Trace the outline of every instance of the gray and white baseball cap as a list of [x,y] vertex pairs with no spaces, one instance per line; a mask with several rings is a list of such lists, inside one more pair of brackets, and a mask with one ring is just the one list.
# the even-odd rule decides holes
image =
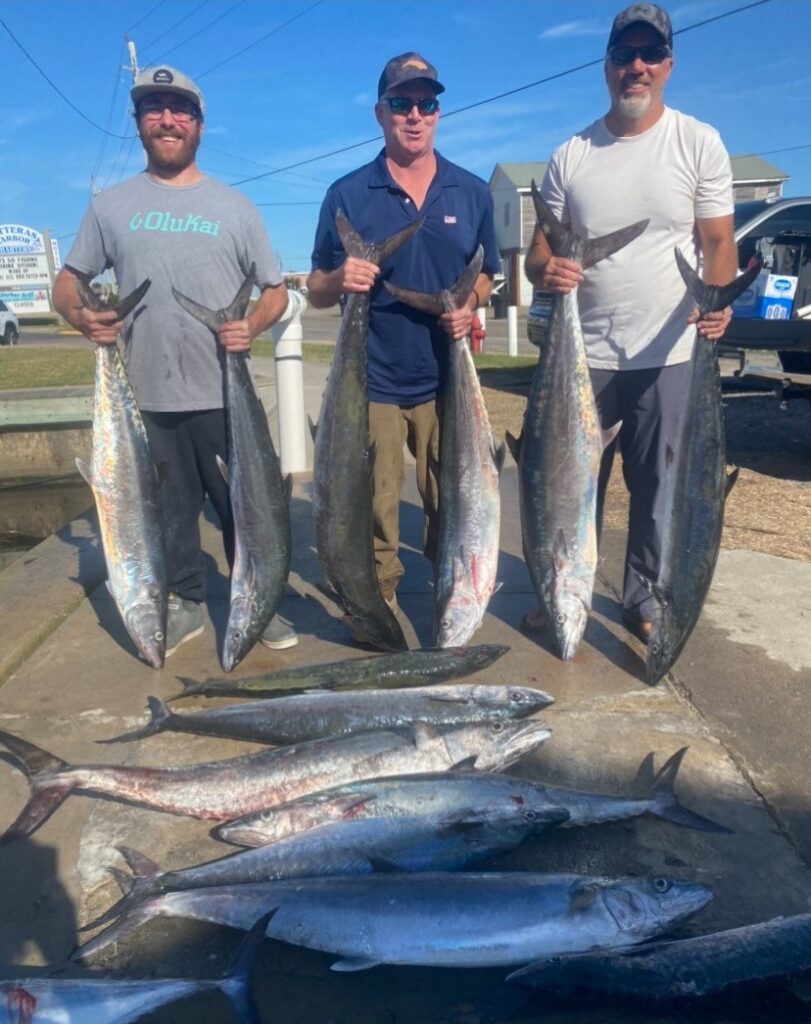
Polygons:
[[191,78],[178,70],[167,65],[160,65],[142,70],[137,77],[131,90],[130,94],[133,104],[137,106],[140,100],[152,93],[174,93],[190,100],[204,113],[204,102],[202,94]]

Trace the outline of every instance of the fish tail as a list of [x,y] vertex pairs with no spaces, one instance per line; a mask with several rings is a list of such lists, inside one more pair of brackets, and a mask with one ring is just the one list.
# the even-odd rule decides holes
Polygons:
[[421,311],[438,316],[462,307],[472,292],[478,278],[483,261],[483,248],[480,244],[465,269],[456,281],[449,289],[430,294],[414,291],[384,282],[386,289],[398,300]]
[[118,735],[111,738],[95,741],[101,744],[107,744],[130,741],[152,735],[163,731],[174,716],[164,701],[154,696],[148,696],[148,703],[151,719],[146,725],[136,730]]
[[159,865],[143,854],[131,847],[121,845],[116,847],[132,871],[132,875],[128,876],[116,869],[112,872],[124,894],[112,907],[84,926],[80,930],[85,931],[107,923],[126,914],[149,899],[160,894],[162,890],[160,879],[162,873]]
[[343,246],[348,255],[372,262],[379,266],[384,262],[422,227],[424,217],[420,218],[397,233],[377,244],[371,244],[364,242],[354,229],[342,211],[338,209],[335,219],[336,227]]
[[182,687],[181,692],[170,696],[166,699],[169,702],[181,699],[190,696],[204,695],[204,684],[188,677],[176,676]]
[[727,307],[751,285],[762,269],[762,261],[755,261],[740,275],[725,285],[714,285],[703,282],[677,246],[674,251],[679,271],[689,292],[696,302],[700,314],[721,310]]
[[216,985],[229,1001],[236,1017],[245,1024],[263,1024],[250,984],[250,974],[259,947],[265,935],[268,924],[279,908],[275,908],[256,921],[240,944],[225,976],[217,981]]
[[115,942],[119,941],[142,925],[161,913],[161,903],[159,899],[147,901],[135,908],[129,913],[121,917],[110,926],[87,942],[77,947],[70,956],[68,960],[73,961],[85,959],[95,954]]
[[7,760],[26,776],[32,791],[30,798],[14,822],[0,837],[0,845],[32,834],[53,812],[76,786],[76,780],[51,777],[55,774],[69,769],[70,765],[46,751],[8,732],[0,731],[0,742],[8,751]]
[[682,805],[678,800],[675,793],[675,780],[688,747],[683,747],[671,756],[655,776],[648,795],[656,804],[650,812],[663,819],[679,825],[710,833],[723,834],[731,834],[732,830],[692,811]]

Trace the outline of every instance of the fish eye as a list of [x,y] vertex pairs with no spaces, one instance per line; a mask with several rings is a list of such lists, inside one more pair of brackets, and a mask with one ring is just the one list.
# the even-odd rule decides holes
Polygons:
[[528,810],[524,812],[523,818],[527,822],[533,822],[537,820],[538,816],[536,812],[532,810]]
[[491,731],[498,733],[502,731],[504,727],[504,723],[500,722],[501,721],[496,721],[491,724]]
[[671,883],[668,879],[661,877],[655,877],[652,882],[653,887],[656,892],[662,894],[666,893],[671,887]]
[[153,637],[156,642],[162,642],[164,639],[164,633],[160,630],[156,630]]
[[452,625],[452,620],[449,618],[444,618],[440,620],[440,627],[443,629],[449,629]]
[[654,642],[651,646],[651,650],[654,655],[658,655],[661,650],[661,646],[658,642]]
[[512,691],[509,695],[509,700],[514,703],[524,703],[524,694],[519,691]]
[[559,624],[562,624],[566,622],[566,616],[563,612],[559,612],[555,617],[555,621]]

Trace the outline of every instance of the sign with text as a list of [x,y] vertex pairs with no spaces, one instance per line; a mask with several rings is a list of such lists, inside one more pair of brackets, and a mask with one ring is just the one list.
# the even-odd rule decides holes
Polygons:
[[40,254],[0,255],[0,285],[7,287],[13,287],[31,285],[46,285],[50,282],[49,266],[47,257],[44,252]]
[[48,313],[51,309],[48,290],[46,288],[20,291],[12,291],[0,290],[0,298],[15,314],[26,313]]

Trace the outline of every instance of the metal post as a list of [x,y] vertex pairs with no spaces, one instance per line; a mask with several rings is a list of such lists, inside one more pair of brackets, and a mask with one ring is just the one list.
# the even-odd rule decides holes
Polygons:
[[304,296],[293,290],[288,290],[288,303],[284,314],[270,330],[275,343],[275,364],[281,469],[284,474],[307,470],[305,409],[303,376],[301,315],[307,305]]
[[514,305],[509,305],[507,309],[507,329],[508,351],[509,356],[518,356],[518,333],[517,329],[518,321],[518,308]]

